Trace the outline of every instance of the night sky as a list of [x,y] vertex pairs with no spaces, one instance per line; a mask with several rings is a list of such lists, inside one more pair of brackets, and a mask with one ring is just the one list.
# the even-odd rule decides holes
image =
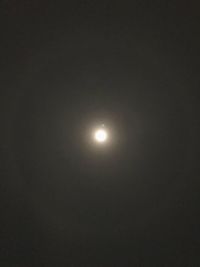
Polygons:
[[[200,63],[200,4],[196,1],[110,1],[106,0],[58,1],[2,0],[0,4],[0,119],[1,123],[0,134],[0,267],[115,267],[138,266],[150,267],[163,266],[168,267],[200,266],[200,163],[200,121],[199,117]],[[112,144],[99,148],[87,135],[92,127],[103,123],[111,130]]]

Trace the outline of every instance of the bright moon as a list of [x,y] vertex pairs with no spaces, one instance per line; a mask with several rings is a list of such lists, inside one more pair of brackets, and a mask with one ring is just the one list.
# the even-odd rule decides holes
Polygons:
[[94,134],[94,137],[95,141],[99,142],[97,143],[102,143],[106,142],[106,141],[108,137],[107,131],[104,129],[97,129]]

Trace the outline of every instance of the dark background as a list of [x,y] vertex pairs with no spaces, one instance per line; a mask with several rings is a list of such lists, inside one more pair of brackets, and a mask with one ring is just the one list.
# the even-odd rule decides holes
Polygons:
[[[199,115],[199,92],[200,26],[198,1],[89,1],[89,0],[65,2],[49,1],[2,0],[0,4],[1,49],[0,70],[1,150],[0,157],[0,267],[65,266],[200,266],[200,225],[199,136],[200,132]],[[102,149],[89,145],[85,139],[85,134],[92,125],[103,122],[112,129],[115,141],[112,146]]]

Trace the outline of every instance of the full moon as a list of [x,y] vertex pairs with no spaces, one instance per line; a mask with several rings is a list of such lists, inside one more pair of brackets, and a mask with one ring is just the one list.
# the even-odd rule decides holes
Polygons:
[[94,133],[94,138],[96,142],[101,143],[105,143],[107,141],[108,135],[107,131],[105,129],[99,128],[101,129],[97,129]]

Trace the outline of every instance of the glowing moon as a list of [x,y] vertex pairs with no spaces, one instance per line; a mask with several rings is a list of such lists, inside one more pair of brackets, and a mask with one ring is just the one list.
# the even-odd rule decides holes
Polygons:
[[108,135],[107,131],[104,129],[97,129],[94,133],[94,138],[96,142],[101,143],[105,143],[107,141]]

